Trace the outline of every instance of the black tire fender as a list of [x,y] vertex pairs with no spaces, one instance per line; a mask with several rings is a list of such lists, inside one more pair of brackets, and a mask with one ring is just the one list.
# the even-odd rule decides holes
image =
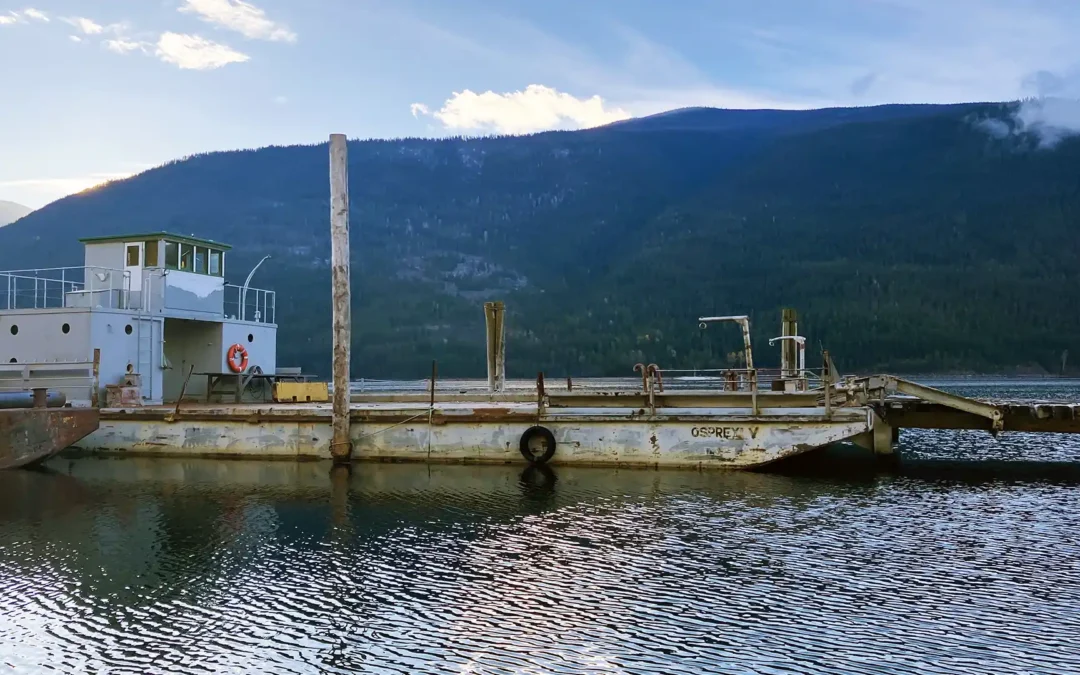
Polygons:
[[[547,428],[540,426],[534,426],[527,429],[521,436],[519,446],[520,451],[524,458],[531,464],[545,464],[551,459],[556,450],[556,442],[553,433]],[[539,436],[545,442],[545,451],[541,456],[534,455],[529,446],[531,440]]]

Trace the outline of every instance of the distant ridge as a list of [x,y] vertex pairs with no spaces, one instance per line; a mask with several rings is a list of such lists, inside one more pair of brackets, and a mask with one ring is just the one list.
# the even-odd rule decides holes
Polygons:
[[0,227],[2,227],[16,221],[32,212],[34,210],[18,203],[2,200],[0,200]]
[[862,107],[803,109],[733,109],[702,107],[688,107],[620,121],[598,128],[622,131],[710,131],[719,132],[740,131],[807,132],[850,123],[873,122],[924,117],[946,113],[983,104],[885,104]]
[[[752,318],[755,352],[764,366],[777,364],[778,349],[768,344],[784,307],[797,308],[809,363],[819,363],[823,347],[844,367],[859,372],[1079,372],[1080,314],[1066,309],[1079,304],[1080,135],[1045,149],[1036,133],[1016,127],[1014,104],[898,105],[794,111],[690,108],[583,131],[555,131],[525,136],[351,141],[349,151],[354,299],[354,377],[425,378],[434,359],[447,379],[484,373],[483,300],[507,302],[508,374],[514,377],[632,375],[634,363],[655,363],[664,368],[718,368],[737,363],[742,346],[738,330],[697,330],[699,315],[747,314]],[[78,265],[84,259],[79,237],[168,230],[231,243],[225,275],[236,284],[266,255],[272,255],[251,283],[276,290],[276,317],[280,326],[278,363],[326,375],[332,350],[328,221],[327,144],[196,154],[91,191],[59,199],[0,231],[0,269]]]

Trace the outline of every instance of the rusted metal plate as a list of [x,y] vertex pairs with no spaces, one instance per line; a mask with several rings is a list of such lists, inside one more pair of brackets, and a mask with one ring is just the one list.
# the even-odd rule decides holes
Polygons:
[[[882,409],[886,422],[898,428],[992,430],[991,422],[987,418],[939,405],[922,402],[901,402],[889,401]],[[1028,404],[1002,404],[998,407],[1003,411],[1004,431],[1044,433],[1080,433],[1080,407],[1072,405],[1032,403]]]
[[30,408],[24,409],[0,410],[0,469],[17,468],[43,460],[78,442],[99,428],[99,412],[89,407],[84,409],[74,408],[50,409]]

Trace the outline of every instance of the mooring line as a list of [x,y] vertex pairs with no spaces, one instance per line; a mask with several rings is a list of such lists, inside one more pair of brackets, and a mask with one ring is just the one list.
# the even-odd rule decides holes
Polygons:
[[367,434],[364,434],[357,437],[359,439],[371,437],[402,425],[419,418],[429,415],[428,410],[408,418],[378,431]]

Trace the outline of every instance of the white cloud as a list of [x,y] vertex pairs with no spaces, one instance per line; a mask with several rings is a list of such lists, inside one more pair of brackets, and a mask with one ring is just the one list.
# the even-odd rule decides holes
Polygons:
[[978,121],[976,126],[996,138],[1001,139],[1015,134],[1030,133],[1036,137],[1040,148],[1052,148],[1066,138],[1080,134],[1080,100],[1060,98],[1033,98],[1022,101],[1005,119],[989,118]]
[[46,22],[50,21],[49,17],[42,11],[32,8],[28,8],[22,11],[22,15],[27,18],[39,21]]
[[454,93],[439,110],[432,111],[424,104],[412,104],[411,109],[413,116],[433,116],[448,130],[492,132],[508,134],[521,134],[553,129],[576,129],[593,127],[629,118],[630,114],[623,109],[609,106],[598,95],[585,99],[542,85],[532,84],[523,91],[500,93],[489,91],[478,94],[469,90]]
[[177,66],[182,69],[203,70],[212,70],[234,63],[240,63],[248,61],[250,57],[225,45],[216,43],[196,35],[181,34],[166,32],[158,40],[155,53],[157,57],[163,61]]
[[263,10],[250,3],[239,0],[185,0],[179,11],[196,14],[203,21],[238,32],[248,38],[274,41],[295,42],[298,36],[285,25],[278,23],[268,18]]
[[82,38],[76,35],[69,35],[69,39],[74,42],[78,43],[82,43]]
[[111,39],[103,41],[102,44],[105,48],[118,54],[127,54],[134,51],[139,50],[146,52],[148,47],[147,43],[133,41],[123,38]]
[[21,11],[9,11],[7,14],[0,16],[0,25],[11,25],[17,23],[25,23],[29,20],[45,22],[50,22],[49,17],[42,11],[32,8],[28,8]]
[[61,20],[77,28],[83,33],[87,35],[101,34],[104,30],[103,26],[88,18],[82,17],[68,17]]

